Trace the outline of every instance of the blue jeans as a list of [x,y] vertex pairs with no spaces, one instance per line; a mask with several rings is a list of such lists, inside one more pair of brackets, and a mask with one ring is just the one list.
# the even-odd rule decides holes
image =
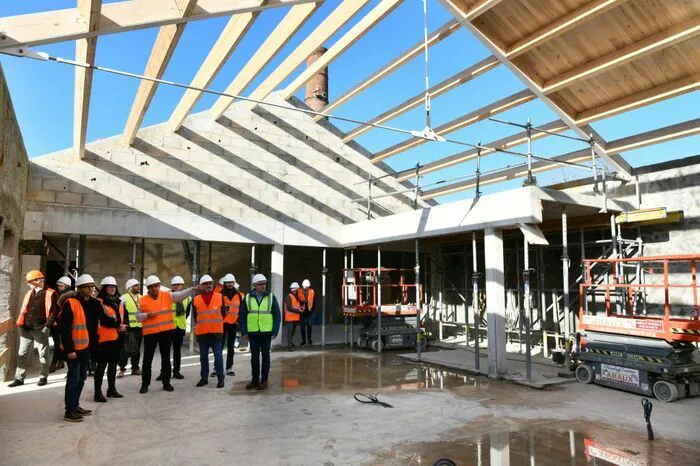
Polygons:
[[85,350],[76,352],[76,358],[71,360],[66,358],[68,367],[67,380],[65,387],[65,405],[66,413],[73,413],[78,409],[80,396],[86,380],[87,376],[89,361],[89,350]]
[[[252,379],[253,382],[267,382],[270,366],[270,350],[272,335],[270,334],[251,333],[248,335],[250,345],[251,357]],[[260,356],[262,352],[262,375],[260,369]]]
[[200,375],[202,379],[207,380],[209,375],[209,349],[211,348],[214,354],[214,363],[215,369],[218,379],[224,379],[224,373],[222,353],[222,334],[205,334],[197,336],[200,352]]

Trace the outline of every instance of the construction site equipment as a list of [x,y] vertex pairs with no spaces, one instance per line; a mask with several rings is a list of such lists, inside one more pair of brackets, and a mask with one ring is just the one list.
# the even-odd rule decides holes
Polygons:
[[381,332],[378,333],[376,327],[376,319],[366,319],[365,323],[360,330],[357,345],[360,347],[371,349],[379,353],[385,349],[416,348],[417,344],[417,335],[420,335],[420,348],[423,352],[427,346],[427,340],[422,329],[417,333],[415,327],[405,319],[401,317],[390,316],[384,318],[381,325]]

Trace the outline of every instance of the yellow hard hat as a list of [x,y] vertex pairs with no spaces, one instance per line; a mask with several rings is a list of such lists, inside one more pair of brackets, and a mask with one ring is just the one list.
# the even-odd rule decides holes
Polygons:
[[29,282],[39,279],[43,279],[45,278],[43,273],[39,270],[30,270],[26,275],[26,281]]

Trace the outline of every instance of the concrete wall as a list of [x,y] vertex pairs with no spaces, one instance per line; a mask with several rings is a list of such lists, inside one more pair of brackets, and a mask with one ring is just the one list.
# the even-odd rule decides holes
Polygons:
[[[23,228],[29,166],[26,152],[2,69],[0,66],[0,323],[16,318],[18,304],[23,290],[22,286],[19,244]],[[7,349],[6,357],[0,357],[0,368],[7,379],[9,367],[14,367],[16,340],[15,326],[10,324],[8,335],[0,335],[0,356]]]

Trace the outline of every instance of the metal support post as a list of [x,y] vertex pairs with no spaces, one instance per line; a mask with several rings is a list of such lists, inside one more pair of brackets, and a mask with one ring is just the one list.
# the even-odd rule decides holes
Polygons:
[[522,311],[521,290],[521,286],[520,255],[520,251],[518,243],[516,241],[516,289],[517,295],[516,302],[518,311],[519,333],[519,353],[522,353],[523,333],[523,320]]
[[136,277],[137,259],[137,253],[136,238],[132,238],[132,243],[131,245],[132,249],[131,253],[130,274],[130,278],[133,278],[132,279]]
[[[199,281],[200,265],[200,241],[196,240],[194,244],[192,260],[192,281],[193,287],[197,285]],[[189,347],[190,353],[194,353],[195,331],[194,333],[195,326],[194,317],[194,313],[190,313],[190,324]]]
[[469,280],[469,265],[467,261],[468,251],[468,246],[465,244],[463,248],[463,258],[464,288],[464,296],[463,301],[464,305],[465,327],[465,347],[468,347],[469,339],[469,313],[468,302]]
[[473,309],[475,332],[475,369],[480,370],[480,321],[478,297],[479,293],[479,277],[477,257],[477,253],[476,232],[472,232],[472,255],[473,271],[472,275],[473,287]]
[[[580,266],[581,264],[581,282],[586,284],[586,282],[585,259],[586,252],[585,247],[585,241],[584,230],[582,227],[580,230],[580,245],[581,261]],[[584,306],[584,312],[587,313],[588,311],[588,299],[584,291],[584,296],[582,297]]]
[[212,271],[212,243],[210,242],[208,242],[208,263],[207,274],[211,275]]
[[421,361],[421,341],[423,337],[420,330],[421,310],[420,274],[419,247],[419,239],[415,239],[415,277],[416,309],[416,349],[418,361]]
[[[537,274],[539,287],[540,301],[540,322],[541,330],[547,330],[547,324],[548,318],[547,313],[545,284],[544,263],[544,246],[537,247],[537,253],[536,255],[538,263],[538,267]],[[532,318],[530,321],[530,325],[532,325]]]
[[569,367],[570,358],[569,345],[570,324],[569,303],[569,277],[570,259],[568,253],[568,236],[567,211],[565,206],[562,211],[562,215],[561,219],[562,225],[562,258],[563,280],[563,297],[564,303],[563,307],[564,313],[564,330],[565,368]]
[[[350,319],[350,344],[351,350],[354,346],[354,315]],[[354,270],[354,248],[350,252],[350,268]],[[356,304],[359,298],[358,294],[357,283],[354,283],[356,298]]]
[[[68,276],[70,272],[70,259],[71,239],[71,235],[68,235],[66,241],[66,249],[64,265],[64,276]],[[132,277],[133,279],[133,274]]]
[[606,173],[605,166],[603,166],[602,173],[602,190],[603,204],[600,213],[607,213],[607,192],[606,177]]
[[476,163],[477,161],[476,170],[476,176],[475,195],[475,199],[479,199],[481,195],[480,187],[481,163],[481,140],[477,144],[477,152]]
[[[140,282],[142,288],[143,286],[145,275],[145,238],[141,238],[141,257],[140,278]],[[142,290],[142,293],[144,293],[144,290]]]
[[598,174],[596,157],[595,146],[595,141],[592,132],[589,136],[589,142],[592,168],[594,184],[594,189],[593,187],[595,193],[599,192],[598,179]]
[[531,322],[532,312],[530,290],[530,275],[531,271],[529,263],[529,245],[527,239],[524,237],[523,248],[523,272],[524,308],[525,332],[526,354],[526,374],[527,380],[531,380]]
[[322,255],[322,317],[321,340],[322,348],[325,348],[325,337],[326,315],[326,291],[327,267],[327,251],[324,247]]
[[532,186],[536,183],[532,175],[532,125],[531,118],[528,118],[526,130],[527,136],[527,176],[526,185]]
[[[348,302],[348,296],[349,288],[347,284],[348,258],[348,251],[344,249],[344,255],[343,278],[343,303],[347,308]],[[346,314],[344,317],[344,345],[348,345],[348,317]]]
[[[612,244],[612,258],[617,259],[621,258],[620,247],[618,243],[617,233],[616,228],[615,216],[613,213],[610,217],[610,228]],[[619,283],[620,279],[618,265],[616,262],[612,266],[614,270],[613,277],[613,286]],[[616,314],[619,315],[622,313],[618,290],[619,289],[615,288],[616,304]]]
[[414,199],[413,206],[414,210],[418,208],[418,202],[420,186],[420,164],[416,163],[415,182]]
[[370,220],[371,218],[371,208],[372,188],[372,176],[370,173],[368,180],[368,187],[367,208],[367,219]]
[[77,254],[76,267],[78,271],[78,276],[85,273],[86,257],[86,235],[79,235],[77,247]]
[[255,275],[257,271],[256,262],[256,246],[254,243],[251,247],[251,261],[250,268],[251,288],[252,286],[252,279],[254,275]]
[[377,250],[377,272],[376,276],[377,282],[377,352],[381,353],[382,348],[381,325],[382,316],[381,312],[382,302],[382,289],[381,282],[382,284],[381,265],[381,245],[378,245]]

